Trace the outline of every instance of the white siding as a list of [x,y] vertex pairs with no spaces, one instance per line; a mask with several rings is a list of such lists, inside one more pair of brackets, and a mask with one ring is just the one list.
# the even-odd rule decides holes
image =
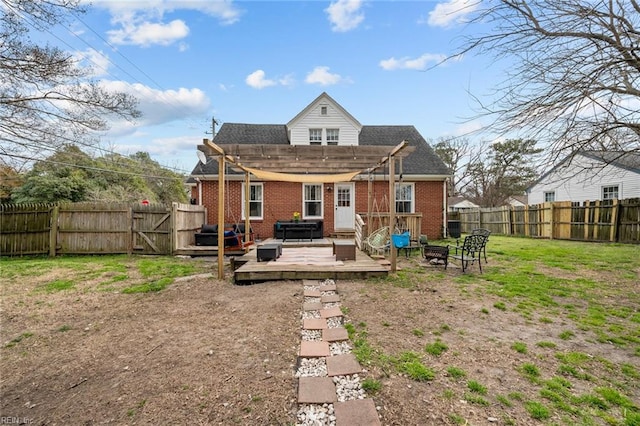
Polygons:
[[[339,145],[358,145],[358,128],[355,127],[353,121],[343,114],[339,109],[334,107],[331,103],[318,103],[311,108],[306,115],[299,117],[293,125],[289,128],[291,145],[309,145],[309,129],[323,129],[323,145],[326,145],[326,129],[339,129]],[[327,107],[327,112],[326,116],[321,114],[321,107]]]
[[[601,169],[593,170],[583,170],[585,158],[581,157],[568,166],[561,166],[547,175],[529,189],[528,204],[535,204],[544,203],[544,192],[555,192],[555,201],[575,201],[580,202],[588,200],[602,200],[602,187],[617,185],[619,192],[619,199],[640,197],[640,174],[629,171],[612,165],[608,165]],[[591,163],[594,160],[587,160]]]

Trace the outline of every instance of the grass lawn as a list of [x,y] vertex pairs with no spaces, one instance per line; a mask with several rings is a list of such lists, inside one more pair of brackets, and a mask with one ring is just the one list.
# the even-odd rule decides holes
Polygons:
[[[451,264],[448,270],[424,263],[418,255],[398,257],[398,272],[383,279],[337,283],[353,352],[365,370],[362,386],[375,401],[383,424],[408,424],[603,425],[640,426],[640,246],[544,240],[491,236],[487,249],[488,262],[480,275],[476,264],[465,273]],[[152,425],[157,419],[191,419],[195,422],[222,424],[295,423],[295,408],[290,405],[296,387],[290,366],[295,364],[299,333],[300,283],[268,283],[243,287],[209,277],[187,278],[215,270],[215,263],[194,259],[142,256],[88,256],[78,257],[1,259],[2,320],[0,369],[15,373],[2,381],[2,413],[63,424],[71,412],[76,418]],[[268,369],[270,379],[256,379],[256,369]]]

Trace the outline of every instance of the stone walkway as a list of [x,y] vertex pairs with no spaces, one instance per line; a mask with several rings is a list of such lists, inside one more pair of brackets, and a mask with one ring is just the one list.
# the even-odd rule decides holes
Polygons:
[[361,386],[359,373],[362,373],[362,368],[352,353],[347,331],[344,327],[344,320],[340,305],[340,299],[335,282],[331,280],[321,281],[303,280],[304,301],[302,313],[302,337],[298,359],[298,370],[296,374],[298,378],[298,425],[377,426],[381,424],[374,401],[366,396]]

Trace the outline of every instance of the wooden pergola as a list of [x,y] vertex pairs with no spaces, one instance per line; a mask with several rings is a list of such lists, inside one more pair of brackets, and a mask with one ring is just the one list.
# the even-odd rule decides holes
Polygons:
[[[313,145],[274,145],[232,144],[218,145],[205,138],[203,148],[218,159],[218,223],[224,223],[225,184],[225,166],[228,162],[234,168],[245,173],[245,211],[249,211],[250,175],[253,174],[267,180],[282,180],[302,182],[339,182],[352,179],[359,174],[371,173],[388,163],[389,169],[389,186],[390,224],[395,222],[395,159],[407,156],[416,149],[405,140],[394,146],[335,146]],[[224,232],[218,232],[218,279],[224,279]],[[373,189],[372,180],[368,179],[368,214],[371,214]],[[396,272],[396,251],[391,250],[391,271]],[[245,229],[251,229],[248,214],[245,218]],[[249,238],[247,231],[244,238]]]

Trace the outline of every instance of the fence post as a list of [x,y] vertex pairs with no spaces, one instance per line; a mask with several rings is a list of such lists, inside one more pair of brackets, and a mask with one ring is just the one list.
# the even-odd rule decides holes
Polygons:
[[529,223],[529,219],[528,202],[524,207],[524,224],[525,228],[524,235],[528,237],[529,235],[530,237]]
[[51,211],[50,222],[49,245],[49,257],[55,257],[56,255],[57,240],[58,228],[59,206],[55,205]]
[[171,254],[174,254],[177,250],[178,232],[176,224],[178,207],[178,203],[172,201],[170,221],[171,243]]
[[589,240],[589,211],[590,205],[589,200],[585,200],[583,203],[584,211],[584,221],[583,219],[584,227],[584,240],[587,241]]
[[594,219],[593,224],[593,229],[594,233],[593,238],[596,242],[597,241],[599,240],[600,230],[601,229],[600,224],[600,200],[596,200],[595,203]]
[[610,234],[609,241],[614,243],[617,239],[617,228],[619,220],[618,217],[619,201],[616,197],[613,201],[610,223],[611,224],[610,229]]
[[133,251],[133,206],[129,206],[127,214],[128,226],[128,244],[127,253],[128,255],[132,255]]
[[553,240],[555,235],[554,222],[554,217],[555,213],[554,208],[554,202],[551,202],[550,205],[550,240]]

